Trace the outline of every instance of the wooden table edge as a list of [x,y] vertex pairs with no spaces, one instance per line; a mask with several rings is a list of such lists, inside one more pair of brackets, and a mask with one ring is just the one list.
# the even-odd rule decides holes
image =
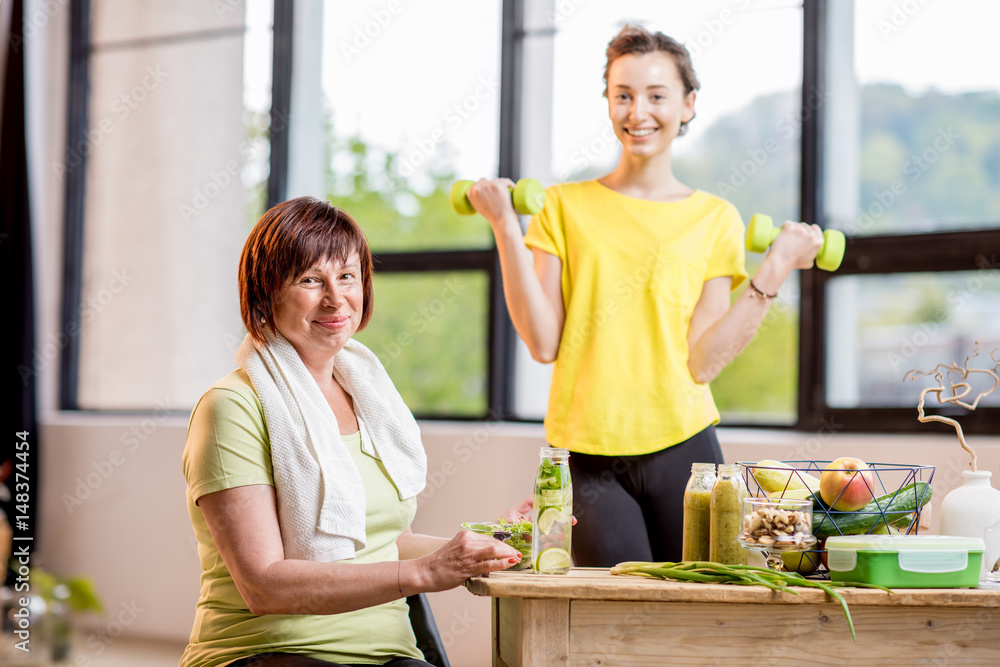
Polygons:
[[[610,575],[607,569],[593,568],[573,569],[568,575],[542,575],[520,572],[496,572],[489,576],[472,578],[464,584],[473,595],[499,598],[560,599],[614,601],[668,602],[711,602],[741,604],[813,604],[836,601],[821,590],[813,588],[797,588],[798,594],[782,593],[761,587],[718,584],[701,584],[667,581],[642,577]],[[947,588],[897,589],[891,593],[876,589],[856,588],[837,589],[849,605],[872,606],[961,607],[1000,608],[1000,589]]]

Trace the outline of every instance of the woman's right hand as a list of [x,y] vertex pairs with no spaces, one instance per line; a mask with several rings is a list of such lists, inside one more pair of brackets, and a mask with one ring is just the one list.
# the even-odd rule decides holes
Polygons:
[[495,231],[501,228],[505,222],[513,220],[517,224],[518,218],[517,213],[514,207],[510,189],[516,185],[508,178],[482,178],[466,191],[468,199],[480,214],[488,220]]
[[428,591],[438,591],[447,590],[461,585],[470,578],[511,567],[521,561],[522,555],[515,549],[491,536],[474,533],[466,530],[460,532],[440,549],[418,560],[426,584],[421,588]]

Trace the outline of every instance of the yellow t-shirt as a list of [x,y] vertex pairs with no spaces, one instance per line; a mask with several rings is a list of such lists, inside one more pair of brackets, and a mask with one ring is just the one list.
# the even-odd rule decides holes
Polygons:
[[[255,484],[273,485],[271,455],[263,409],[244,371],[235,371],[209,388],[192,412],[182,464],[187,482],[187,505],[197,541],[202,570],[201,591],[189,644],[180,661],[180,667],[213,667],[262,652],[289,652],[336,663],[382,664],[397,656],[422,658],[412,631],[405,599],[337,615],[276,615],[256,616],[249,611],[214,543],[203,515],[196,503],[201,496],[220,490]],[[360,472],[366,495],[366,545],[350,563],[364,563],[399,560],[395,540],[410,525],[416,510],[416,498],[401,500],[381,461],[361,450],[360,433],[342,438]]]
[[545,424],[549,444],[588,454],[631,455],[650,453],[683,441],[720,419],[708,385],[695,383],[689,371],[687,337],[690,320],[705,281],[716,277],[733,276],[733,290],[745,280],[744,227],[736,209],[726,201],[699,190],[678,203],[649,201],[621,195],[595,180],[554,186],[547,189],[544,209],[529,223],[525,243],[557,256],[562,260],[561,284],[566,315],[553,375]]

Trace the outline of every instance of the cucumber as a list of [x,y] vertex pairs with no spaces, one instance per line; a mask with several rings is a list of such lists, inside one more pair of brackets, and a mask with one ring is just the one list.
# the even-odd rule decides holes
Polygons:
[[835,535],[869,534],[882,519],[883,513],[889,525],[897,528],[909,525],[912,513],[930,501],[932,490],[927,482],[917,482],[892,493],[887,494],[875,499],[859,510],[847,512],[826,509],[813,512],[813,534],[820,539]]

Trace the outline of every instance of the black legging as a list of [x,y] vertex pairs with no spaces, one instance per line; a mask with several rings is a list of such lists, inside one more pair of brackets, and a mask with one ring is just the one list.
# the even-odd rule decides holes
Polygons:
[[678,561],[682,560],[683,495],[693,462],[724,463],[714,426],[710,427],[678,444],[653,453],[636,456],[601,456],[571,452],[569,460],[574,492],[573,512],[578,521],[572,532],[572,553],[575,566],[610,567],[625,561]]
[[[246,657],[229,664],[227,667],[371,667],[371,665],[363,665],[335,663],[299,655],[282,653],[264,653],[253,656]],[[399,657],[385,663],[385,667],[432,667],[429,663],[413,658]]]

